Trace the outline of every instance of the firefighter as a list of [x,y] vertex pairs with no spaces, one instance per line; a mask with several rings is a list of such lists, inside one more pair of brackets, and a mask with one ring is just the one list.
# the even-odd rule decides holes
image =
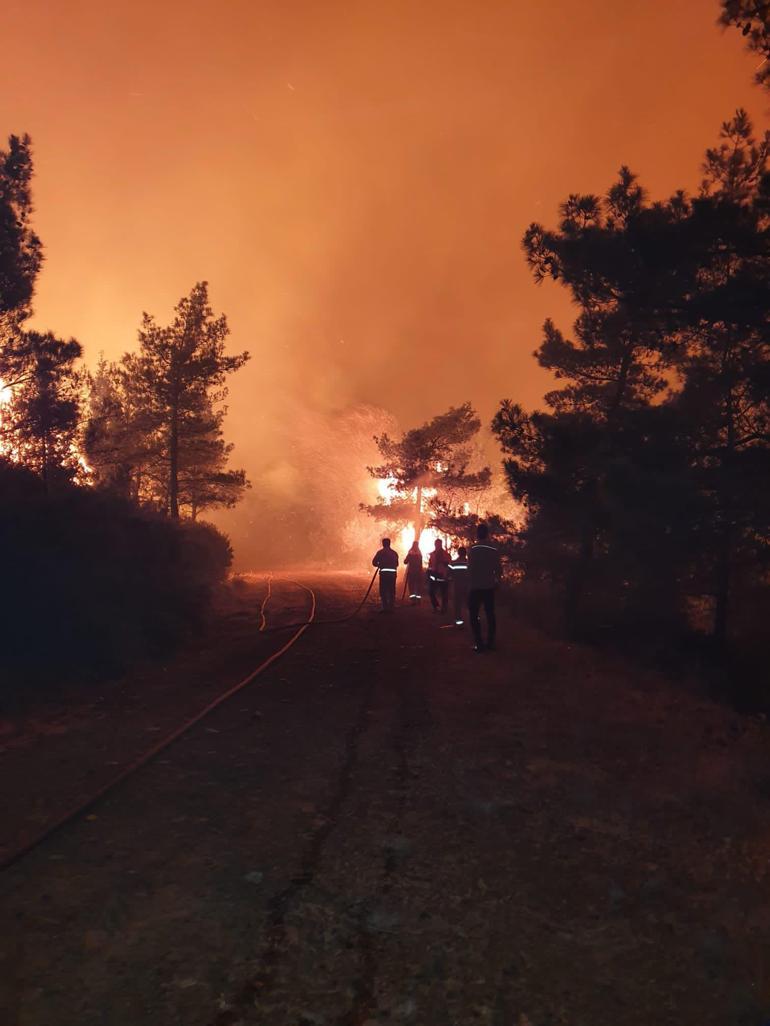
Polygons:
[[421,595],[423,577],[423,557],[416,538],[403,561],[407,568],[407,585],[409,592],[409,599],[412,604],[420,603]]
[[464,624],[468,599],[468,576],[469,572],[467,554],[465,547],[459,547],[457,556],[448,567],[453,596],[453,600],[455,623],[458,627]]
[[[434,612],[445,614],[447,610],[448,590],[448,567],[450,560],[448,553],[444,550],[442,541],[438,538],[435,542],[434,551],[430,554],[428,566],[429,588],[429,595]],[[440,592],[441,603],[440,610],[437,596]]]
[[371,564],[379,569],[379,581],[382,612],[393,612],[395,603],[397,568],[399,563],[399,556],[391,547],[390,538],[382,538],[382,548],[375,554]]
[[469,611],[475,651],[482,652],[485,647],[482,638],[479,612],[483,604],[487,625],[487,636],[486,649],[493,650],[495,646],[496,625],[495,608],[495,590],[500,580],[501,574],[500,554],[498,548],[489,541],[487,524],[480,523],[477,528],[477,542],[471,547],[469,557]]

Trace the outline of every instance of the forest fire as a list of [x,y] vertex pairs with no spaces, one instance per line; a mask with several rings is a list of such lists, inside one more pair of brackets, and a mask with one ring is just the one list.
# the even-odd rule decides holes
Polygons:
[[53,2],[4,5],[0,105],[0,871],[0,1023],[55,1026],[379,1024],[770,1026],[768,802],[770,798],[770,116],[770,0],[518,3]]
[[7,408],[11,400],[12,394],[11,390],[0,377],[0,456],[13,460],[13,450],[6,438],[6,422],[8,418]]
[[[415,527],[414,522],[398,527],[393,542],[396,551],[402,556],[408,551],[415,539]],[[392,506],[396,498],[395,493],[395,479],[391,478],[377,480],[377,491],[385,506]],[[421,551],[425,554],[434,548],[435,541],[443,536],[432,527],[423,527],[418,540]],[[415,518],[424,516],[424,502],[428,501],[436,495],[437,490],[433,488],[425,488],[421,490],[421,508],[417,511],[417,490],[416,488],[405,498],[413,504]],[[404,502],[403,498],[399,496],[397,501]],[[398,518],[403,521],[403,516]]]

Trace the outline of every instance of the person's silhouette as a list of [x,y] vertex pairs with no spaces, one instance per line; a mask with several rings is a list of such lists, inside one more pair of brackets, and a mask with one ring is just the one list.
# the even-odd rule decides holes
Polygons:
[[482,523],[477,526],[477,542],[471,547],[469,559],[469,574],[470,578],[469,605],[470,621],[475,643],[474,647],[476,652],[482,652],[485,648],[482,638],[479,613],[483,604],[487,623],[487,639],[486,648],[494,649],[496,632],[495,599],[495,590],[502,574],[498,547],[489,541],[487,526]]
[[404,559],[404,563],[407,569],[407,585],[410,600],[413,604],[420,602],[423,580],[423,557],[417,540],[415,540]]
[[399,563],[399,556],[391,547],[390,538],[382,538],[382,548],[375,555],[371,564],[379,569],[380,596],[382,605],[382,612],[393,612],[395,603],[397,568]]
[[466,548],[460,547],[456,558],[449,564],[449,578],[452,588],[455,623],[458,627],[463,625],[465,620],[468,601],[469,585],[469,569]]
[[450,562],[450,557],[444,549],[441,539],[436,539],[434,547],[434,551],[430,554],[428,568],[430,601],[435,612],[439,612],[438,594],[441,598],[440,612],[446,614],[448,594],[448,566]]

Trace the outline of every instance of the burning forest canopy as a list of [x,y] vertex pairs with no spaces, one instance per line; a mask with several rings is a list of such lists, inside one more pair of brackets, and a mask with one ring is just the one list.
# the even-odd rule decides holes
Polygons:
[[[5,390],[1,446],[11,468],[26,468],[49,492],[90,486],[150,515],[181,522],[213,519],[234,541],[239,565],[356,564],[384,530],[444,530],[489,512],[527,526],[518,557],[525,573],[566,593],[573,617],[594,583],[608,609],[656,608],[673,617],[701,599],[723,637],[737,596],[750,609],[765,586],[767,414],[765,319],[768,141],[740,36],[720,34],[700,4],[573,4],[475,9],[362,8],[354,17],[302,3],[300,12],[237,3],[227,20],[203,5],[107,11],[87,0],[59,12],[28,6],[13,10],[2,72],[14,87],[1,89],[4,116],[35,136],[11,135],[0,160],[0,375]],[[466,454],[426,456],[417,476],[382,446],[382,438],[405,442],[470,401],[481,423]],[[723,4],[726,23],[737,22],[754,50],[765,53],[761,13]],[[483,490],[458,480],[488,468],[492,477]],[[52,112],[47,75],[56,75],[61,103]],[[728,267],[714,257],[727,238],[734,256]]]

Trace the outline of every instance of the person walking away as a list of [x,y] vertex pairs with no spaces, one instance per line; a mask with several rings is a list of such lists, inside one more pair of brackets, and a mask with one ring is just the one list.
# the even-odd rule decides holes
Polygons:
[[442,541],[438,538],[435,542],[434,551],[430,554],[428,566],[429,586],[429,597],[435,613],[439,613],[438,594],[441,598],[440,613],[446,613],[448,598],[448,568],[450,561],[448,553],[444,550]]
[[421,599],[421,595],[423,575],[423,557],[417,540],[415,540],[404,559],[404,563],[407,569],[407,586],[409,593],[409,599],[412,604],[417,604]]
[[391,547],[390,538],[382,538],[382,548],[375,555],[371,564],[379,569],[379,576],[380,596],[382,607],[382,612],[392,612],[395,604],[397,569],[399,562],[399,556]]
[[469,591],[469,569],[466,548],[460,547],[456,558],[449,565],[449,579],[452,587],[455,623],[458,627],[464,625]]
[[495,600],[495,590],[501,578],[501,567],[499,549],[489,540],[487,525],[482,523],[477,526],[477,542],[470,548],[469,561],[469,597],[468,602],[471,626],[474,639],[474,650],[481,653],[484,649],[479,613],[483,604],[487,626],[487,636],[486,649],[494,650],[496,631]]

